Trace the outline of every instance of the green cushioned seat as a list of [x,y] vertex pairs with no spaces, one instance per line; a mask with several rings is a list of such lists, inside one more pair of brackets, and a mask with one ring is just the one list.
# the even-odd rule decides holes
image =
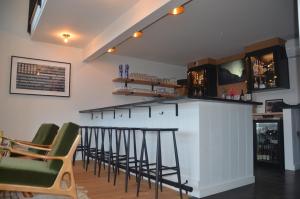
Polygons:
[[[5,157],[0,160],[0,183],[9,184],[13,184],[35,186],[47,187],[51,186],[54,182],[59,171],[62,165],[62,161],[58,160],[53,160],[45,162],[43,161],[24,159],[16,157]],[[61,128],[58,133],[57,137],[54,142],[52,149],[48,154],[50,156],[63,156],[67,155],[71,148],[78,134],[79,126],[73,123],[65,123]]]
[[[31,142],[34,144],[45,145],[51,145],[55,138],[57,134],[59,128],[57,125],[53,124],[47,124],[45,123],[41,125],[36,134]],[[31,152],[44,155],[45,153],[45,151],[34,149],[29,149],[31,148],[27,149]],[[17,157],[22,156],[17,154],[11,153],[10,156],[13,157]]]
[[[54,139],[57,134],[59,128],[57,125],[53,124],[42,124],[38,130],[35,136],[32,141],[32,143],[36,144],[45,145],[51,145]],[[43,151],[38,150],[34,149],[29,149],[29,151],[40,154],[45,154],[45,152]]]
[[58,172],[55,170],[50,168],[47,162],[42,161],[25,159],[10,157],[5,157],[0,160],[0,183],[25,185],[47,187],[51,186],[54,182]]
[[[58,133],[57,137],[54,142],[52,150],[48,153],[48,155],[53,156],[66,156],[69,151],[78,134],[79,128],[79,126],[73,123],[65,123],[61,128]],[[48,162],[51,169],[54,169],[58,171],[61,167],[62,163],[61,161],[53,160]]]

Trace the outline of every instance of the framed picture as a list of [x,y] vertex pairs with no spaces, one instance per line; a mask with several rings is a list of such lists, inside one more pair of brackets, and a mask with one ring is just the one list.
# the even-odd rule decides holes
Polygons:
[[274,99],[270,100],[266,100],[265,103],[265,112],[267,113],[278,112],[282,112],[282,105],[284,104],[283,99]]
[[11,58],[11,66],[10,89],[10,94],[15,94],[38,95],[49,96],[70,97],[70,86],[71,64],[69,63],[37,59],[23,57],[13,56]]

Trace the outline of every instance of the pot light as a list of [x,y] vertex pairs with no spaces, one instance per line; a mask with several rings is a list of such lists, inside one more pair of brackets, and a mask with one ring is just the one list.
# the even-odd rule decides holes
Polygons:
[[108,53],[112,53],[116,51],[116,48],[114,46],[113,48],[109,48],[107,51]]
[[63,33],[62,36],[64,39],[64,43],[68,43],[69,39],[71,36],[71,35],[67,33]]
[[178,6],[180,7],[177,7],[173,9],[169,12],[169,14],[174,15],[178,15],[184,13],[185,10],[183,6]]
[[134,32],[133,36],[134,38],[138,38],[142,37],[143,33],[144,32],[138,31],[136,32]]

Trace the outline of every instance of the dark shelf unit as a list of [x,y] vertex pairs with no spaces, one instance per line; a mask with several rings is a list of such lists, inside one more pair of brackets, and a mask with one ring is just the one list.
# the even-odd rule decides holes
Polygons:
[[205,64],[196,67],[190,68],[187,73],[187,74],[188,96],[193,98],[200,97],[216,97],[217,95],[217,66],[215,65],[209,64]]
[[255,167],[262,166],[276,168],[284,171],[284,151],[283,128],[283,123],[282,119],[260,119],[253,121],[254,143],[254,159]]
[[271,90],[284,89],[289,89],[290,87],[289,77],[288,60],[286,53],[285,47],[279,45],[277,46],[270,47],[252,52],[246,53],[246,62],[247,66],[250,70],[250,75],[248,88],[254,92],[263,92]]

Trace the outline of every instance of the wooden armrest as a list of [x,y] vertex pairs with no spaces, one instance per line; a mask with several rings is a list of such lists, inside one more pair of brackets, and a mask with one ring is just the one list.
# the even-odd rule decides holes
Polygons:
[[18,154],[20,155],[27,156],[33,158],[49,160],[60,160],[65,161],[66,159],[66,157],[62,156],[55,156],[41,155],[33,153],[27,152],[28,151],[17,150],[10,147],[6,147],[0,146],[0,150],[6,150],[12,153]]
[[52,145],[48,145],[36,144],[31,142],[19,140],[15,140],[16,142],[21,144],[33,146],[44,148],[50,148],[51,146]]
[[0,136],[2,139],[10,141],[14,141],[15,140],[4,136]]
[[13,140],[10,141],[10,142],[16,145],[27,148],[40,150],[45,151],[52,151],[50,150],[52,149],[43,147],[32,145],[24,144],[24,143]]

